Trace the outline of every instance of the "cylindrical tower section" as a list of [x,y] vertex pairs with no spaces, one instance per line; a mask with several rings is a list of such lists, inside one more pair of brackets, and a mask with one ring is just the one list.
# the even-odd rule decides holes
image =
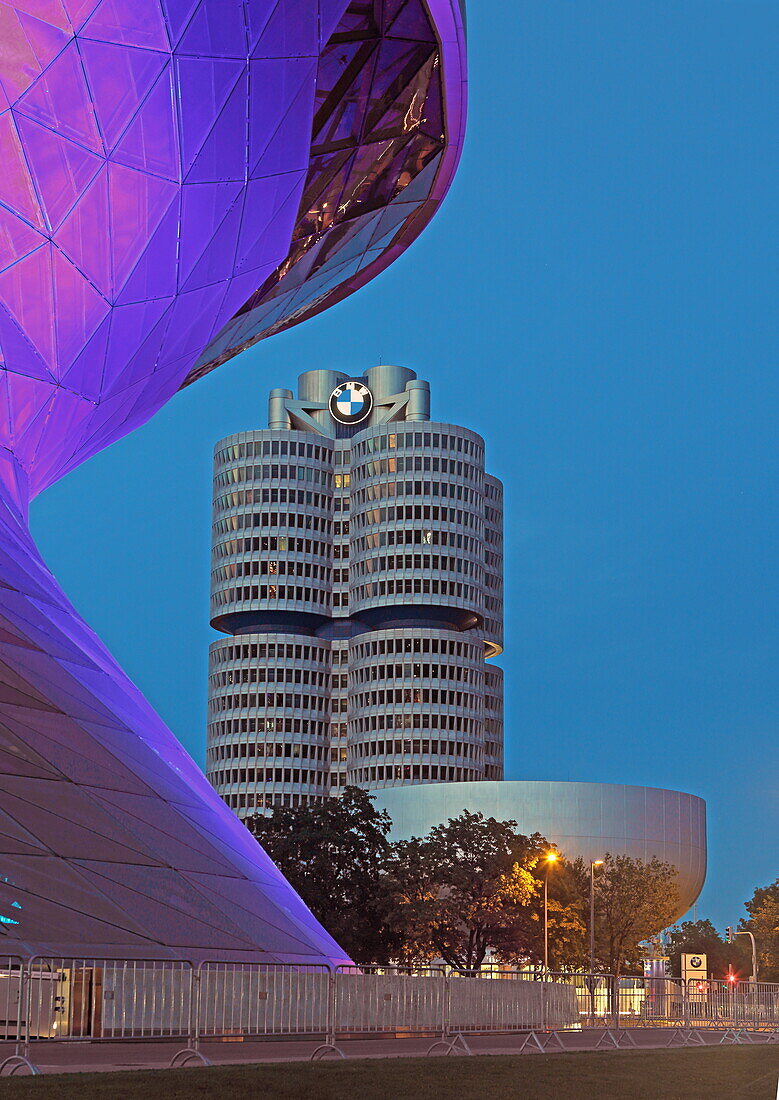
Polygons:
[[303,635],[265,633],[242,635],[212,642],[209,651],[208,725],[206,774],[222,798],[242,819],[279,805],[294,807],[325,798],[329,793],[330,642]]
[[387,364],[382,364],[367,369],[364,374],[365,380],[374,398],[374,409],[368,424],[377,424],[381,419],[381,413],[378,407],[380,403],[388,398],[404,393],[408,384],[416,379],[416,373],[409,368]]
[[269,398],[268,426],[269,430],[280,430],[285,431],[291,428],[290,418],[285,403],[287,399],[293,399],[293,394],[291,390],[281,388],[277,388],[270,391]]
[[326,428],[330,426],[331,420],[328,405],[330,397],[334,389],[347,379],[348,375],[333,370],[323,369],[316,369],[301,373],[298,378],[298,392],[300,401],[305,403],[322,404],[324,408],[311,411],[311,418],[317,423]]
[[211,623],[217,629],[234,634],[249,631],[313,631],[331,615],[332,553],[333,441],[304,431],[266,431],[243,432],[220,441],[215,447],[211,592]]
[[485,655],[492,658],[503,651],[503,492],[502,482],[494,476],[487,474],[484,480],[484,495],[485,499],[484,520],[485,606],[484,625]]
[[406,422],[430,422],[430,386],[428,382],[421,380],[415,380],[407,383],[406,388],[408,395],[408,402],[406,410]]
[[484,722],[485,780],[502,780],[504,776],[504,750],[503,729],[504,715],[503,692],[503,669],[489,663],[484,665],[484,682],[485,686],[484,705]]
[[412,624],[464,630],[482,627],[485,607],[484,546],[484,446],[482,438],[466,429],[441,423],[414,424],[391,423],[364,429],[352,440],[350,612],[373,627]]
[[484,650],[478,635],[469,636],[451,630],[401,628],[372,631],[351,639],[349,647],[348,782],[368,789],[435,781],[480,780],[485,777],[483,738],[484,698]]

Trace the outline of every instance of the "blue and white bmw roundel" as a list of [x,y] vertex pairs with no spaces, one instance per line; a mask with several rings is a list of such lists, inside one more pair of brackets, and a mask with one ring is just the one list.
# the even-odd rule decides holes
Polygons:
[[370,390],[363,383],[356,381],[348,381],[340,385],[332,392],[329,403],[331,415],[339,422],[348,425],[355,424],[365,419],[371,412],[373,400]]

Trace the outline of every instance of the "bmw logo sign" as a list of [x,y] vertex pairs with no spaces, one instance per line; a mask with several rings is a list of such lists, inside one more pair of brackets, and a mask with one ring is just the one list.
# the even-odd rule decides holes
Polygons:
[[338,386],[332,393],[329,400],[329,410],[334,419],[340,423],[347,425],[357,424],[367,418],[373,406],[373,398],[371,392],[363,383],[356,381],[347,381]]
[[695,968],[700,968],[702,964],[702,959],[698,956],[693,956],[690,960],[690,965]]

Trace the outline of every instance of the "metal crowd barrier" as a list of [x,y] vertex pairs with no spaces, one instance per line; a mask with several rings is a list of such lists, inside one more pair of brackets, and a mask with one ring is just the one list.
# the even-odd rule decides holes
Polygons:
[[440,967],[329,967],[313,965],[104,959],[0,956],[0,1051],[14,1049],[0,1064],[0,1074],[35,1070],[30,1050],[46,1042],[150,1040],[176,1042],[180,1048],[170,1064],[208,1061],[201,1051],[203,1041],[295,1039],[316,1043],[312,1057],[341,1053],[341,1041],[362,1037],[433,1038],[431,1049],[468,1050],[466,1035],[525,1033],[542,1050],[564,1033],[600,1029],[613,1045],[635,1045],[630,1035],[637,1028],[666,1028],[684,1042],[702,1042],[706,1030],[722,1031],[729,1042],[758,1031],[779,1042],[779,983],[732,982],[696,979],[644,978],[483,970],[473,974],[457,974]]
[[198,1016],[194,1040],[235,1037],[252,1038],[320,1036],[328,1031],[329,1019],[331,973],[325,966],[205,962],[197,968]]

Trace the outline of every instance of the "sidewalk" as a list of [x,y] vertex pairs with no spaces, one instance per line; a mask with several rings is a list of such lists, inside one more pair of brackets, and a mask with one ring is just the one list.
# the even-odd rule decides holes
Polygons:
[[[118,1070],[167,1068],[175,1054],[187,1045],[180,1040],[165,1042],[154,1041],[96,1042],[75,1040],[66,1042],[42,1041],[31,1044],[30,1061],[43,1073],[109,1072]],[[315,1038],[310,1040],[201,1042],[200,1051],[213,1065],[234,1065],[281,1062],[306,1062],[323,1039]],[[407,1038],[392,1037],[339,1040],[337,1045],[347,1058],[374,1058],[423,1057],[437,1038],[432,1036]],[[538,1034],[540,1040],[549,1042],[547,1053],[562,1052],[553,1036],[559,1035],[565,1052],[616,1050],[615,1041],[601,1029]],[[472,1053],[482,1055],[516,1055],[527,1039],[528,1033],[500,1035],[467,1035],[464,1040]],[[620,1039],[620,1048],[645,1050],[667,1048],[675,1037],[677,1049],[681,1042],[674,1028],[637,1028],[611,1035],[630,1037]],[[734,1034],[726,1030],[706,1030],[694,1034],[694,1046],[716,1048],[735,1042]],[[740,1042],[760,1044],[779,1041],[776,1033],[741,1032],[736,1034]],[[0,1063],[14,1053],[14,1044],[2,1042],[0,1046]],[[542,1053],[531,1038],[523,1051],[537,1056]],[[439,1046],[435,1052],[442,1055],[446,1050]],[[327,1058],[338,1058],[338,1054],[328,1053]],[[197,1058],[187,1064],[198,1065]],[[454,1053],[465,1053],[455,1048]]]

